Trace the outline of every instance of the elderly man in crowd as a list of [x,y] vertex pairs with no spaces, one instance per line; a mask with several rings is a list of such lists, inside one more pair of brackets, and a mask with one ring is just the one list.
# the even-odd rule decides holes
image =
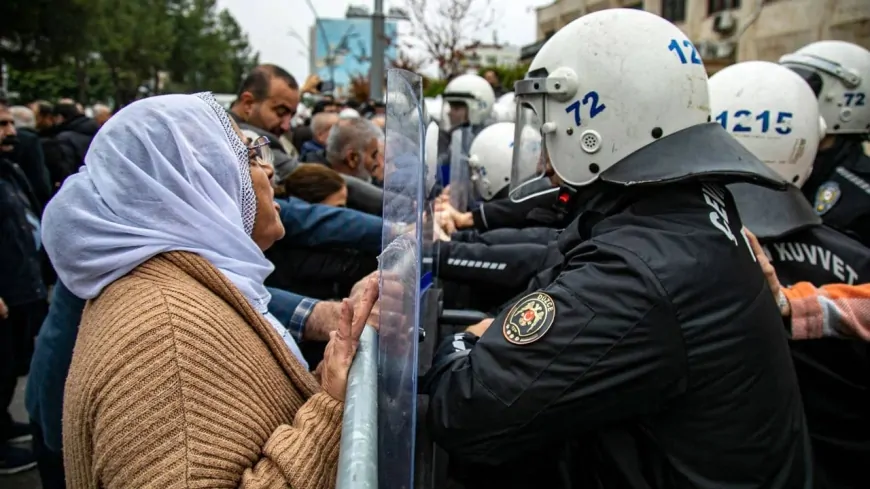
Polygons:
[[[37,131],[41,133],[51,130],[55,124],[54,111],[53,105],[47,101],[43,100],[37,100],[27,105],[29,107],[35,116],[35,127]],[[45,136],[48,134],[43,134],[41,135]]]
[[300,152],[300,161],[311,163],[327,163],[325,151],[326,142],[332,128],[339,120],[339,115],[331,112],[321,112],[313,116],[311,124],[312,139],[304,143]]
[[12,158],[21,168],[27,179],[40,206],[44,207],[51,195],[51,185],[48,171],[45,164],[44,154],[36,128],[36,117],[32,110],[24,106],[12,106],[9,110],[17,131],[17,143],[13,152]]
[[366,181],[370,181],[372,173],[376,171],[379,164],[379,141],[383,133],[370,121],[362,118],[340,119],[330,131],[326,143],[326,155],[329,166],[339,173]]
[[105,123],[112,115],[112,110],[107,106],[103,104],[96,104],[92,107],[93,113],[93,118],[97,123],[101,128]]

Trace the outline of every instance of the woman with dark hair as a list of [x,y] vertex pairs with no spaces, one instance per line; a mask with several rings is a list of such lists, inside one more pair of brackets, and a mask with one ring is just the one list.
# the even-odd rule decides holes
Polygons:
[[299,166],[280,183],[281,193],[288,197],[295,197],[310,203],[320,204],[341,207],[345,207],[347,202],[347,187],[343,178],[340,174],[328,167],[320,164],[306,163]]

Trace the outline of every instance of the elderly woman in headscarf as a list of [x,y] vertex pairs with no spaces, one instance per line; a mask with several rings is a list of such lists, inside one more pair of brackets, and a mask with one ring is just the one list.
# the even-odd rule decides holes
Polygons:
[[44,244],[61,279],[76,296],[87,299],[64,395],[63,446],[68,488],[291,487],[295,489],[334,487],[346,375],[361,331],[377,294],[377,282],[372,280],[353,306],[345,300],[337,331],[333,332],[316,379],[309,371],[291,335],[266,309],[270,296],[262,281],[273,269],[262,253],[284,233],[259,151],[243,143],[242,134],[210,94],[158,96],[133,103],[109,120],[94,139],[81,172],[69,178],[45,211],[43,229]]

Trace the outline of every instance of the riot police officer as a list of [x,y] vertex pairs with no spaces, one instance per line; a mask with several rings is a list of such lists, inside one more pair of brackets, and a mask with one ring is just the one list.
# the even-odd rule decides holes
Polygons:
[[442,99],[446,103],[442,106],[445,113],[441,118],[441,129],[447,132],[463,126],[471,126],[475,135],[491,120],[493,107],[495,103],[495,94],[489,83],[482,77],[472,74],[459,75],[449,82],[445,88]]
[[827,136],[821,142],[811,175],[802,188],[804,194],[827,224],[850,235],[870,247],[870,160],[864,152],[863,144],[870,132],[870,51],[857,45],[841,41],[820,41],[808,45],[794,53],[782,57],[779,62],[802,76],[816,94],[819,110],[827,125]]
[[490,487],[513,487],[794,488],[811,487],[810,451],[800,395],[778,309],[742,232],[736,208],[724,185],[739,180],[781,187],[782,180],[710,119],[706,71],[691,43],[678,28],[656,15],[633,9],[609,9],[582,16],[555,34],[537,54],[525,79],[514,85],[519,107],[532,107],[538,119],[552,179],[577,191],[570,203],[576,218],[557,240],[564,258],[552,281],[529,293],[496,316],[487,330],[481,325],[442,343],[425,387],[429,395],[429,424],[436,440],[456,461],[477,464],[499,480]]
[[[820,138],[824,137],[826,124],[820,116],[814,93],[801,78],[791,70],[773,63],[754,61],[731,66],[715,74],[709,81],[712,112],[717,120],[747,148],[792,184],[786,193],[746,184],[731,185],[743,224],[758,237],[784,287],[803,280],[817,286],[839,282],[853,284],[867,281],[870,276],[870,251],[860,243],[825,225],[799,190],[810,174],[814,157]],[[816,473],[815,488],[856,489],[867,485],[864,469],[870,462],[870,368],[870,346],[861,340],[828,339],[791,342],[792,354],[798,377],[812,443]],[[793,323],[792,328],[800,329],[803,325]]]
[[538,178],[525,187],[530,190],[527,197],[519,199],[508,199],[509,182],[514,181],[525,181],[535,176],[536,167],[540,154],[540,134],[527,126],[519,128],[527,133],[520,139],[531,143],[520,149],[522,161],[512,166],[511,161],[513,149],[514,132],[517,126],[513,123],[503,122],[485,127],[473,140],[468,157],[472,182],[476,196],[482,200],[468,212],[460,212],[448,206],[443,207],[444,217],[448,219],[450,228],[486,231],[508,228],[543,227],[562,228],[565,224],[564,210],[560,204],[558,190],[548,181]]
[[[541,227],[525,227],[517,229],[511,228],[480,232],[473,230],[453,232],[450,241],[437,241],[434,256],[438,257],[437,275],[442,281],[445,308],[489,310],[504,303],[525,289],[530,279],[543,268],[548,268],[562,259],[558,249],[550,244],[558,235],[558,229]],[[539,143],[525,148],[521,158],[524,162],[516,166],[517,171],[512,176],[512,165],[515,124],[511,122],[494,123],[485,128],[474,138],[467,158],[473,195],[485,203],[501,199],[508,200],[511,178],[523,180],[535,176],[536,163],[540,154],[539,133],[532,132],[529,137]]]

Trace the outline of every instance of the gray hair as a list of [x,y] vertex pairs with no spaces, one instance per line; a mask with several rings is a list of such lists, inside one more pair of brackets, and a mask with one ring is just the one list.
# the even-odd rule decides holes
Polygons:
[[383,137],[381,130],[369,120],[362,118],[352,118],[348,119],[342,119],[333,126],[328,136],[326,144],[326,153],[327,159],[331,164],[342,161],[346,150],[351,149],[356,152],[360,152],[364,151],[373,139],[379,139]]
[[101,104],[97,104],[93,105],[92,110],[95,116],[99,113],[105,113],[111,115],[112,111],[107,105]]
[[311,124],[311,129],[313,134],[319,134],[330,129],[336,124],[339,119],[338,114],[324,112],[320,112],[312,117]]
[[15,126],[21,128],[35,128],[35,116],[32,110],[24,106],[13,106],[9,109],[12,116]]

